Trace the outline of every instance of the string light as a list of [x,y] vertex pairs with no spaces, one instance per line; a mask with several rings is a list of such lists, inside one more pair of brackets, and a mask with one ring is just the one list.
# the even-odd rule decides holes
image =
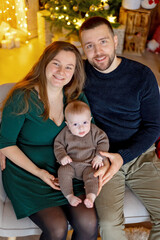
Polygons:
[[67,7],[64,5],[63,9],[66,10],[67,10]]
[[85,15],[85,17],[89,17],[88,11]]
[[27,29],[27,17],[26,13],[28,10],[28,9],[25,5],[25,0],[6,0],[8,1],[3,0],[1,1],[0,2],[0,18],[1,22],[3,21],[10,22],[8,23],[12,26],[10,27],[16,27],[16,28],[26,32],[28,32]]

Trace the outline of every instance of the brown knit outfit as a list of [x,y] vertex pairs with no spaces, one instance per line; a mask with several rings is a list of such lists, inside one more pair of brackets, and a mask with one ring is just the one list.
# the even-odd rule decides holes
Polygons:
[[58,172],[58,177],[60,185],[61,190],[65,196],[70,194],[74,194],[73,192],[72,179],[76,178],[84,181],[85,187],[86,195],[89,193],[93,193],[97,196],[98,188],[98,178],[96,178],[92,175],[96,172],[93,168],[91,163],[94,157],[99,154],[100,151],[108,151],[109,147],[109,141],[106,133],[93,124],[91,124],[91,128],[89,133],[83,137],[76,136],[71,133],[67,126],[59,133],[55,140],[54,145],[54,151],[57,161],[61,164],[61,159],[67,155],[71,157],[72,161],[71,163],[64,166],[61,165]]

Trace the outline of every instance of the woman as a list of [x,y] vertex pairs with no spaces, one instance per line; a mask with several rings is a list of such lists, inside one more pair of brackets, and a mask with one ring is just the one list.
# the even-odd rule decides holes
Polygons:
[[[17,218],[22,218],[27,216],[36,224],[40,227],[43,233],[39,239],[52,240],[61,240],[66,239],[68,227],[66,222],[69,221],[74,230],[72,239],[79,240],[91,240],[97,238],[97,221],[95,209],[87,209],[83,203],[76,207],[70,206],[60,190],[57,180],[57,166],[55,157],[53,151],[53,144],[55,136],[65,127],[64,116],[64,107],[70,101],[78,98],[86,103],[86,98],[81,92],[84,81],[83,63],[80,54],[76,48],[69,43],[57,41],[46,48],[39,60],[24,79],[16,84],[9,94],[3,105],[3,109],[0,140],[0,145],[1,151],[7,158],[6,167],[3,171],[3,182],[5,190],[13,205]],[[84,198],[84,188],[82,182],[74,180],[74,193],[83,200]]]

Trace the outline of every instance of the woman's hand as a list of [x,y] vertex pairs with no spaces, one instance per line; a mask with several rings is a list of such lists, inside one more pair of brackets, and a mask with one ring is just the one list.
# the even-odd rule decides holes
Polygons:
[[59,190],[60,190],[59,183],[58,184],[58,179],[56,178],[47,171],[43,169],[40,169],[39,174],[37,176],[47,184],[54,189]]
[[6,159],[5,154],[4,156],[0,150],[0,167],[2,171],[6,168]]
[[[108,164],[106,161],[104,165],[104,166],[99,169],[94,175],[95,177],[99,177],[99,188],[98,195],[101,190],[104,184],[108,182],[119,170],[123,164],[123,160],[120,154],[116,153],[100,152],[101,155],[104,156],[109,159]],[[110,161],[110,165],[109,163]]]

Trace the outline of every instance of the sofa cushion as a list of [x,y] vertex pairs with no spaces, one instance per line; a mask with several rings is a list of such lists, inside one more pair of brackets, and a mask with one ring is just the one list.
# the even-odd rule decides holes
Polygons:
[[150,221],[149,213],[148,212],[144,206],[134,193],[126,186],[125,196],[124,201],[124,210],[125,224],[135,223],[144,222]]

